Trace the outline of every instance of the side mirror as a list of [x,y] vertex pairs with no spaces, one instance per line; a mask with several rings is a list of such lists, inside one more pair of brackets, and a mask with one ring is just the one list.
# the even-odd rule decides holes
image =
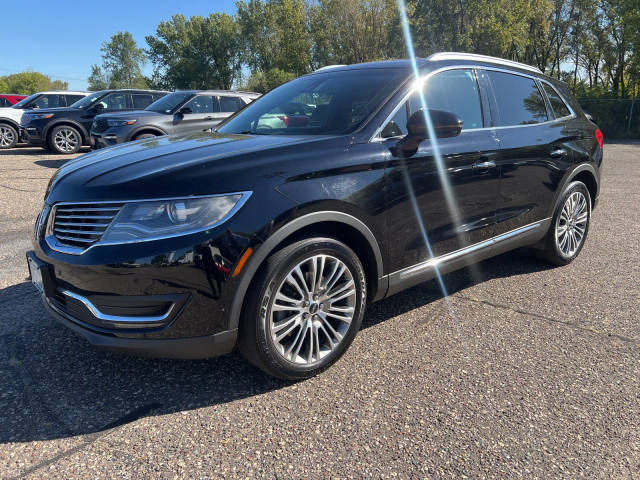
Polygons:
[[93,106],[96,111],[104,110],[105,109],[105,105],[101,102],[99,102]]
[[193,113],[193,110],[189,107],[184,107],[179,110],[178,114],[181,116]]
[[[411,115],[407,123],[407,128],[408,134],[402,139],[398,143],[393,153],[395,156],[408,157],[413,155],[417,150],[418,144],[429,137],[427,125],[423,108]],[[430,109],[428,113],[437,138],[448,138],[460,135],[463,125],[463,121],[456,115],[450,112]]]

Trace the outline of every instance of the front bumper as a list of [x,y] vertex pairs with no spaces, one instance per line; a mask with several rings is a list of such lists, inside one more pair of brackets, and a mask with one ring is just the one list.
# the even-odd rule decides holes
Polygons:
[[103,133],[96,133],[93,131],[91,131],[90,136],[90,145],[92,149],[99,149],[123,143],[125,142],[125,138],[123,136],[112,133],[108,131]]
[[26,125],[28,126],[21,126],[19,134],[22,141],[31,145],[44,145],[44,141],[43,136],[42,129],[36,126]]
[[92,345],[98,348],[115,352],[140,356],[185,359],[201,359],[225,354],[231,352],[236,342],[237,330],[231,330],[208,336],[172,339],[154,339],[124,338],[92,331],[79,325],[74,319],[55,308],[47,298],[43,296],[43,303],[49,314],[58,321],[87,340]]

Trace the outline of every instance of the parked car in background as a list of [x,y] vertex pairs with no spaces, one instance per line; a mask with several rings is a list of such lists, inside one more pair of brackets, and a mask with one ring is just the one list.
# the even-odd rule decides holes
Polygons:
[[0,108],[4,108],[13,106],[26,97],[26,95],[10,94],[0,94]]
[[48,91],[33,94],[27,97],[23,97],[20,101],[9,107],[0,108],[0,149],[5,149],[14,147],[19,142],[19,130],[22,117],[25,110],[30,109],[52,108],[67,107],[89,94],[89,92],[73,91]]
[[161,98],[143,110],[120,113],[116,112],[96,116],[91,127],[91,147],[96,149],[129,141],[163,135],[209,130],[234,113],[261,95],[257,93],[249,92],[215,90],[190,90],[186,91],[177,91]]
[[[443,274],[518,247],[532,246],[552,265],[567,265],[579,255],[587,238],[592,212],[598,198],[603,150],[602,132],[587,118],[565,84],[528,65],[485,56],[442,52],[416,62],[401,60],[337,67],[303,76],[269,92],[217,127],[214,132],[161,137],[90,153],[62,165],[49,184],[28,257],[32,278],[50,314],[97,346],[132,353],[195,359],[230,352],[236,344],[248,360],[271,375],[291,380],[305,379],[326,369],[344,353],[360,329],[366,305]],[[287,111],[291,104],[308,105],[308,119],[302,122],[304,106],[296,123],[264,128],[264,118]],[[561,281],[579,273],[574,270],[558,273]]]
[[105,90],[91,93],[67,108],[47,108],[43,107],[25,112],[20,125],[20,135],[22,139],[31,145],[38,145],[57,153],[68,154],[77,152],[82,145],[89,145],[89,131],[94,118],[98,114],[106,112],[119,112],[143,109],[169,92],[144,90],[132,89],[119,89],[117,90]]

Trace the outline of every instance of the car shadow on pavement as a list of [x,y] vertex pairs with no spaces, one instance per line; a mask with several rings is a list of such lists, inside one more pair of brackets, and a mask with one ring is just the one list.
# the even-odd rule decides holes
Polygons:
[[[55,439],[104,431],[149,416],[162,415],[230,402],[280,389],[289,383],[270,377],[248,364],[236,353],[201,361],[184,361],[128,357],[94,349],[83,339],[48,317],[34,288],[27,281],[0,290],[0,374],[3,380],[0,394],[0,443]],[[479,264],[480,277],[463,270],[446,276],[445,281],[450,294],[492,278],[524,274],[548,268],[519,250]],[[443,297],[436,282],[427,282],[370,306],[363,324],[364,329],[437,300]]]
[[58,169],[68,161],[71,159],[61,159],[59,160],[40,160],[33,162],[37,165],[48,168]]

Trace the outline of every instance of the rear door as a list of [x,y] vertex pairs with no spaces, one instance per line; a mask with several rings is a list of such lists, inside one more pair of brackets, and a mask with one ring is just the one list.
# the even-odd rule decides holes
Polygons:
[[216,125],[225,119],[244,107],[245,103],[243,99],[237,96],[219,96],[218,99],[220,107],[220,112],[216,116]]
[[190,109],[192,113],[175,113],[173,120],[173,133],[185,133],[210,129],[216,124],[215,117],[218,110],[218,103],[215,97],[208,95],[197,95],[184,105],[181,109]]
[[428,260],[431,255],[439,256],[486,240],[492,236],[498,195],[499,169],[496,162],[499,148],[492,129],[488,127],[488,118],[474,68],[445,70],[430,77],[423,88],[424,98],[429,109],[453,113],[463,120],[463,131],[458,137],[422,141],[416,153],[407,159],[398,159],[393,147],[406,133],[406,118],[423,107],[420,94],[414,92],[382,131],[383,142],[392,154],[388,175],[388,224],[391,271],[398,271]]
[[500,143],[501,151],[499,163],[501,172],[499,206],[496,213],[498,235],[523,227],[530,226],[550,216],[556,191],[572,161],[570,150],[566,144],[570,140],[565,121],[561,118],[556,119],[544,96],[541,83],[533,76],[521,73],[486,69],[486,75],[489,81],[492,118]]

